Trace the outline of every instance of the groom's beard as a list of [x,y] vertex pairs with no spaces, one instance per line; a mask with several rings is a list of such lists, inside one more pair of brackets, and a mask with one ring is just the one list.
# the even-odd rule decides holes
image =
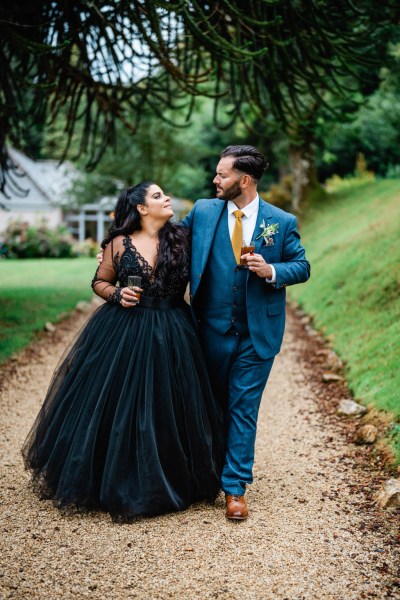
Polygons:
[[225,190],[221,190],[221,196],[217,196],[220,198],[225,200],[232,201],[236,199],[237,197],[241,195],[241,190],[240,186],[238,182],[235,182],[233,185]]

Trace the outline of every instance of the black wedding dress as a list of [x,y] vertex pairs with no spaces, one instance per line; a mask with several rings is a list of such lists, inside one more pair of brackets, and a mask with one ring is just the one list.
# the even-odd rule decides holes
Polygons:
[[[92,284],[95,291],[108,301],[96,310],[62,359],[54,375],[43,405],[22,450],[26,467],[32,471],[34,487],[41,497],[53,499],[57,506],[99,509],[109,512],[114,519],[124,521],[140,515],[155,515],[183,509],[195,501],[215,499],[220,487],[220,475],[224,458],[223,424],[220,409],[213,398],[203,358],[188,307],[182,300],[187,281],[178,270],[171,270],[167,281],[159,282],[154,270],[136,250],[130,238],[119,236],[108,246]],[[126,286],[128,275],[142,275],[142,297],[139,305],[126,309],[120,305],[120,288],[114,286],[118,280],[121,288]]]

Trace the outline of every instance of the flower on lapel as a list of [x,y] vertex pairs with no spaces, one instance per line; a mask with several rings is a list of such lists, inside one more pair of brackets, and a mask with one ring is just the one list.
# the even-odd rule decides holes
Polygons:
[[272,236],[273,236],[278,233],[279,224],[278,223],[267,225],[266,225],[264,220],[263,220],[260,226],[263,230],[261,234],[255,239],[257,240],[261,238],[261,237],[264,238],[265,244],[268,246],[274,245],[274,241]]

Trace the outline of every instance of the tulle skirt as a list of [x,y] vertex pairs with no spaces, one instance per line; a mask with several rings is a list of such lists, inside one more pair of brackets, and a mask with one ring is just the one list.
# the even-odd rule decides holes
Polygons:
[[130,309],[106,303],[93,314],[73,345],[65,353],[55,373],[43,405],[22,450],[26,467],[32,470],[34,487],[41,497],[50,498],[60,507],[74,506],[107,511],[116,519],[127,520],[140,515],[153,515],[184,509],[193,502],[203,500],[212,501],[218,493],[224,457],[223,425],[221,411],[212,394],[202,354],[188,308],[182,301],[170,303],[156,299]]

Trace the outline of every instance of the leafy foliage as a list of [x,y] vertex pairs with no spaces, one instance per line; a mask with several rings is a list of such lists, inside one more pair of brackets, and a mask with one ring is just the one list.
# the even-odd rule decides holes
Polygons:
[[386,90],[382,85],[360,108],[351,122],[337,122],[326,128],[326,134],[320,145],[320,153],[319,168],[321,176],[325,178],[333,173],[342,175],[349,173],[356,157],[360,152],[364,155],[369,168],[379,175],[385,176],[391,172],[396,165],[400,166],[400,109],[398,101],[398,94]]
[[[219,119],[220,98],[230,99],[229,115],[232,122],[246,117],[244,106],[249,103],[255,108],[259,122],[273,114],[279,123],[285,123],[295,115],[300,118],[311,97],[316,102],[325,103],[319,83],[324,82],[323,90],[346,93],[348,86],[343,84],[343,76],[352,74],[353,64],[369,65],[377,42],[375,31],[383,31],[378,25],[392,21],[396,3],[390,0],[382,6],[367,1],[355,6],[349,1],[315,0],[249,0],[246,4],[230,0],[214,2],[180,0],[172,1],[138,0],[134,2],[49,0],[17,1],[0,5],[1,63],[0,94],[1,112],[0,165],[3,173],[0,189],[5,192],[4,172],[13,168],[5,150],[6,138],[18,147],[24,136],[27,118],[39,126],[47,119],[54,120],[61,109],[66,110],[65,149],[66,153],[77,126],[81,121],[79,152],[88,156],[88,167],[94,167],[108,146],[115,141],[115,124],[118,119],[135,134],[147,108],[165,119],[165,110],[186,106],[188,117],[193,106],[192,97],[206,95],[216,98],[215,121],[223,126]],[[11,175],[7,181],[11,187],[18,187],[18,181]]]
[[[163,187],[166,192],[174,196],[192,199],[209,196],[215,194],[215,187],[212,183],[216,166],[221,149],[229,143],[244,142],[241,132],[237,132],[233,126],[225,130],[220,130],[213,127],[213,107],[211,99],[197,99],[191,128],[176,128],[165,120],[160,120],[149,112],[143,115],[136,136],[120,123],[116,124],[116,144],[114,148],[108,148],[93,173],[84,174],[72,187],[71,194],[76,203],[89,203],[104,196],[116,196],[122,188],[144,180],[153,180]],[[55,148],[52,139],[48,139],[45,150],[54,154]]]
[[98,251],[98,243],[87,240],[79,244],[74,240],[65,226],[61,225],[53,229],[49,228],[45,221],[35,225],[20,221],[15,221],[10,223],[1,236],[0,243],[0,257],[11,258],[22,258],[26,259],[35,258],[70,258],[80,256],[95,256]]

